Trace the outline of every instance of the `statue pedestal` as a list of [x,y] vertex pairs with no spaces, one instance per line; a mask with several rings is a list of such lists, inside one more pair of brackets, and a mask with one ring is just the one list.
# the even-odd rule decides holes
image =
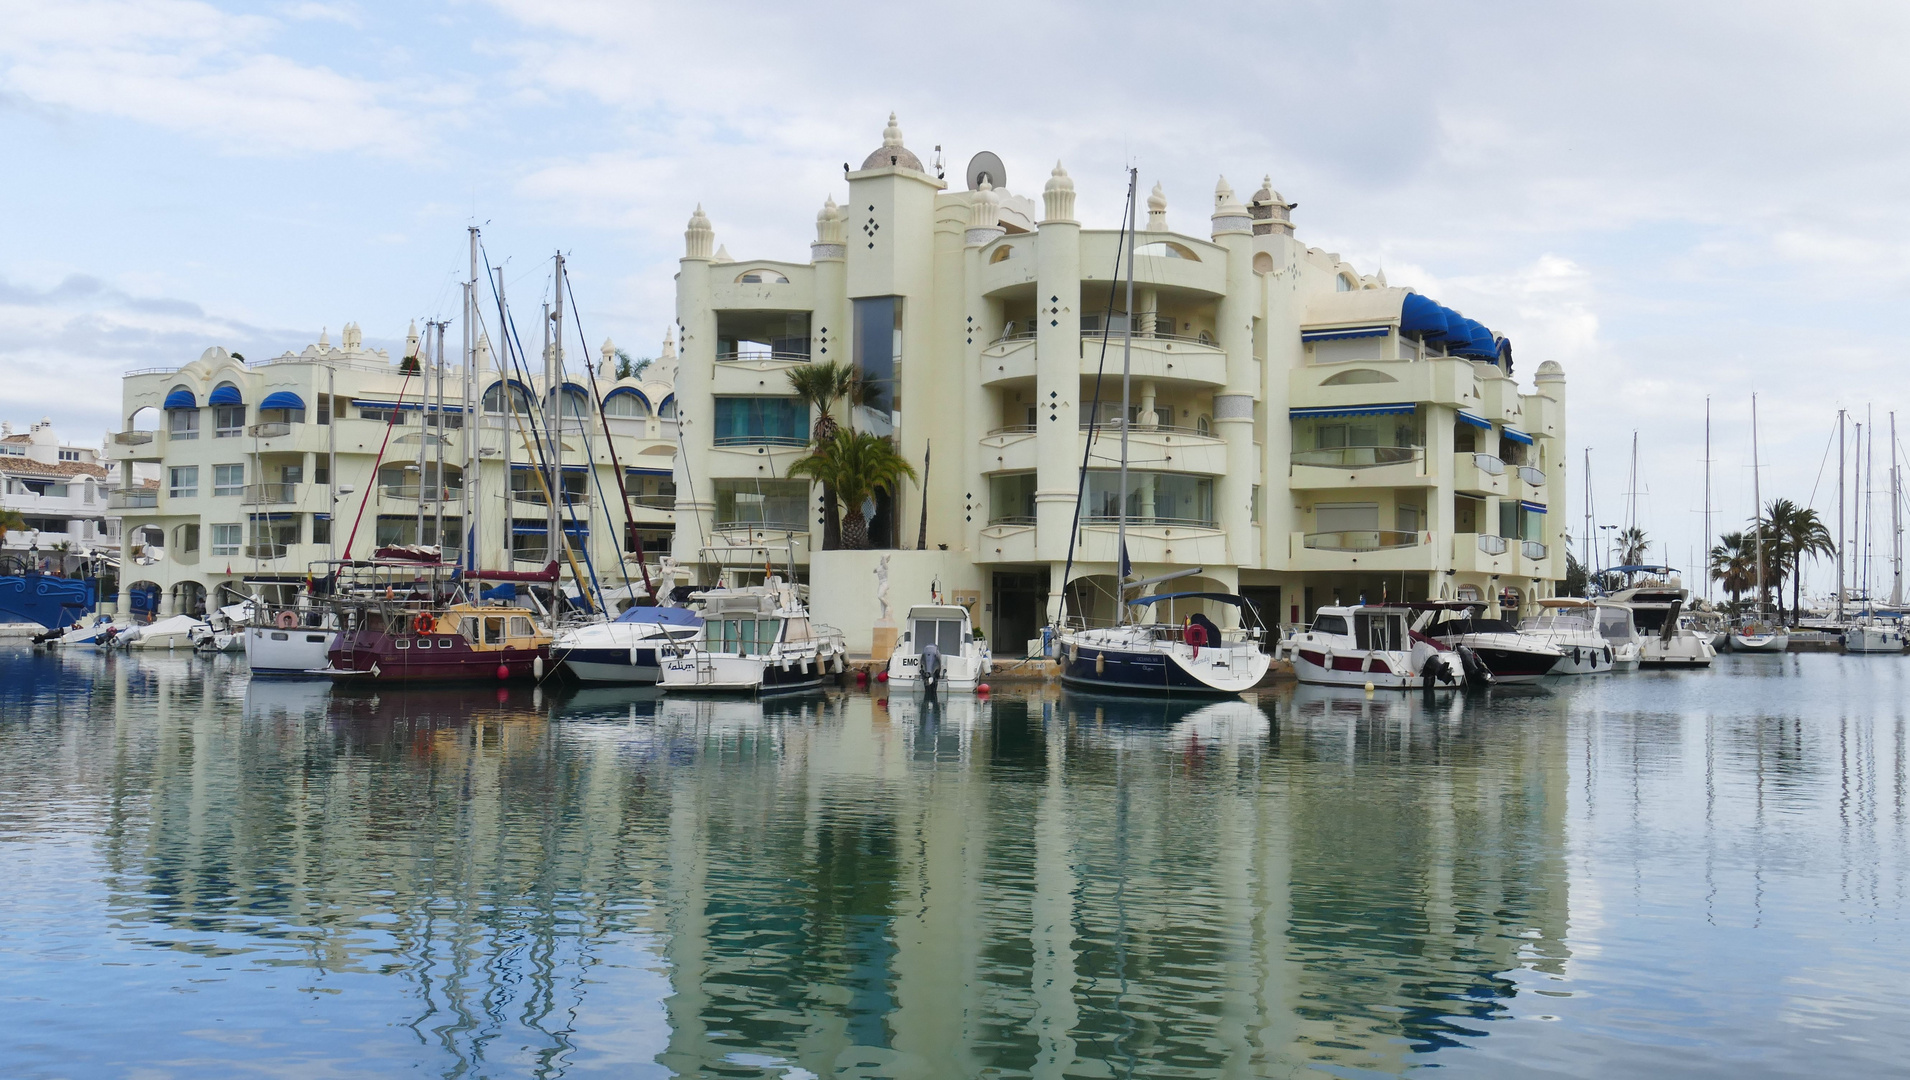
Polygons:
[[891,621],[878,620],[872,628],[872,643],[871,658],[878,663],[886,663],[894,651],[899,635],[898,627]]

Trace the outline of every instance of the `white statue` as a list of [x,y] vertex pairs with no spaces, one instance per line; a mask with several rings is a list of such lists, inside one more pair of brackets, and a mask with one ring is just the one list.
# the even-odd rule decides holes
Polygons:
[[676,562],[672,555],[666,554],[659,557],[658,587],[661,594],[660,601],[667,606],[673,603],[669,597],[676,583]]
[[874,572],[877,579],[876,596],[881,607],[879,623],[886,625],[892,623],[892,612],[888,601],[889,583],[889,564],[891,556],[886,554],[880,557]]

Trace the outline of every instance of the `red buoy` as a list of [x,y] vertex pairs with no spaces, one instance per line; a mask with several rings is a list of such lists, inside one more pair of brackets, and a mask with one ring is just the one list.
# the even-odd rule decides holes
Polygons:
[[498,680],[507,680],[510,676],[510,667],[506,664],[500,663],[496,670]]
[[886,684],[889,680],[888,672],[883,670],[878,672],[875,678],[877,682]]
[[858,669],[855,674],[855,680],[859,688],[860,687],[866,686],[869,680],[868,673],[865,669]]
[[975,692],[979,695],[984,696],[988,695],[992,691],[988,683],[981,683],[977,685]]

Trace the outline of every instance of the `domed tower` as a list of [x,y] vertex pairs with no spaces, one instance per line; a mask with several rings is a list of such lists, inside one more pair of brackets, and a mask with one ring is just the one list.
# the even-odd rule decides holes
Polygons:
[[891,167],[908,168],[920,172],[925,172],[919,159],[903,145],[903,136],[895,113],[891,111],[884,133],[882,146],[871,152],[861,166],[864,171]]
[[1294,235],[1289,212],[1298,204],[1289,203],[1276,191],[1272,189],[1270,175],[1263,176],[1263,185],[1253,196],[1248,207],[1249,215],[1254,221],[1253,230],[1255,235],[1265,235],[1276,232],[1289,236]]

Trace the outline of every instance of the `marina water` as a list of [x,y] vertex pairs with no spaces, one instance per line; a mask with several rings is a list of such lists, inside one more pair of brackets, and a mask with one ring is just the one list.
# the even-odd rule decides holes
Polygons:
[[1035,689],[942,704],[843,692],[764,704],[550,687],[360,693],[317,682],[254,680],[227,658],[0,651],[0,1073],[9,1077],[436,1076],[1385,1076],[1433,1066],[1466,1076],[1806,1076],[1898,1073],[1910,1037],[1910,924],[1906,924],[1906,668],[1902,659],[1821,654],[1720,658],[1708,672],[1599,676],[1437,700],[1291,686],[1251,701],[1188,705],[1090,699]]

